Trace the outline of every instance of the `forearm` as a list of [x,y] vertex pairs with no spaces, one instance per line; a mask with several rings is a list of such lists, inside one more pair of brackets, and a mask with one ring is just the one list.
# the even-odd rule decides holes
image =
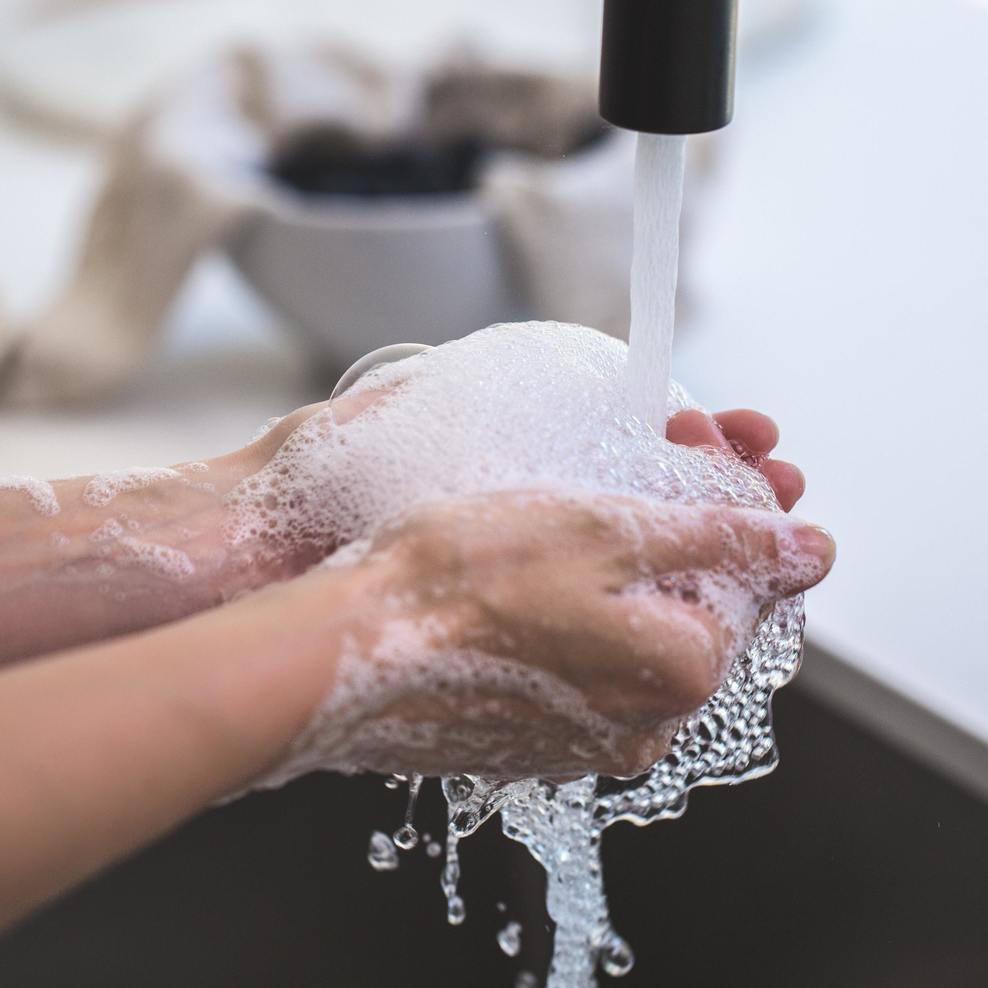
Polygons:
[[141,474],[117,474],[57,481],[47,489],[0,489],[0,663],[149,627],[194,613],[271,578],[254,568],[249,550],[233,553],[223,537],[224,495],[256,466],[247,453]]
[[[342,637],[358,628],[365,611],[373,612],[375,577],[364,567],[307,574],[310,595],[299,594],[297,585],[272,587],[234,604],[152,631],[10,668],[0,674],[0,722],[5,727],[0,762],[0,926],[164,832],[219,797],[234,792],[276,762],[332,685]],[[299,614],[298,599],[313,601]]]

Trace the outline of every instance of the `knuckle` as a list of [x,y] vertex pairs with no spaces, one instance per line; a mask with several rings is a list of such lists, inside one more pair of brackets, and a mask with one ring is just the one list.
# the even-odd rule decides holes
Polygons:
[[678,670],[673,683],[678,714],[690,713],[704,704],[720,685],[720,678],[715,670],[714,663],[705,656],[686,664]]
[[719,510],[714,520],[720,537],[720,549],[725,559],[746,568],[761,559],[774,559],[778,557],[779,549],[776,528],[770,515],[757,509],[728,508]]
[[661,728],[657,733],[654,729],[649,732],[637,732],[609,762],[603,771],[616,777],[631,778],[647,773],[667,752],[670,738],[674,729],[672,725]]

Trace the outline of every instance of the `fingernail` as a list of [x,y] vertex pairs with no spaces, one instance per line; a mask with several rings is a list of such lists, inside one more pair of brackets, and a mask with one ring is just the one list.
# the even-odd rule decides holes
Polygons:
[[794,538],[799,549],[804,553],[815,557],[829,567],[833,562],[836,552],[836,546],[833,538],[827,530],[821,527],[812,525],[803,525],[795,530]]

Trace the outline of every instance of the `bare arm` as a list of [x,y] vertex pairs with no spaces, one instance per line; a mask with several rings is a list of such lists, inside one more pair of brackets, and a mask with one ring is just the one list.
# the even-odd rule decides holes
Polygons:
[[291,431],[318,406],[297,410],[263,438],[238,451],[203,462],[141,472],[122,471],[94,477],[73,478],[35,486],[0,488],[0,664],[160,625],[212,607],[243,592],[300,573],[313,559],[259,560],[250,544],[233,549],[223,536],[224,498],[236,485],[263,467]]
[[0,927],[172,827],[216,799],[247,784],[283,752],[332,683],[341,631],[374,596],[368,569],[317,574],[323,608],[308,608],[306,622],[295,621],[288,585],[272,587],[242,602],[149,632],[23,664],[0,672]]
[[84,494],[98,479],[80,478],[56,482],[50,486],[59,512],[41,514],[24,490],[0,490],[0,628],[0,663],[163,623],[217,603],[232,586],[230,562],[216,536],[223,487],[229,482],[214,470],[198,473],[181,468],[157,475],[145,488],[121,493],[103,503],[88,503]]

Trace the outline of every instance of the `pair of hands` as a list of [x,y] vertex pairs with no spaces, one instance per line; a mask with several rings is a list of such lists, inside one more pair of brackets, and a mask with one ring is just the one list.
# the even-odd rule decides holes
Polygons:
[[[298,411],[246,449],[209,462],[131,476],[55,481],[60,513],[42,515],[21,490],[2,491],[0,657],[16,663],[0,673],[0,927],[224,795],[321,767],[447,774],[470,772],[498,778],[636,773],[662,755],[676,720],[703,702],[770,603],[816,583],[833,561],[833,544],[826,534],[775,513],[667,505],[629,498],[534,492],[499,493],[429,505],[383,528],[365,553],[331,545],[332,524],[311,534],[303,551],[272,559],[259,544],[232,547],[224,536],[229,492],[270,463],[293,430],[318,408]],[[669,423],[670,439],[714,447],[757,463],[787,509],[803,491],[798,470],[767,458],[778,435],[765,416],[736,411],[714,419],[689,411]],[[317,483],[296,493],[314,499],[316,525],[333,513]],[[335,401],[336,420],[359,414],[371,395]],[[119,489],[105,500],[85,496],[93,485]],[[179,573],[161,564],[177,557],[186,562]],[[311,565],[331,553],[332,566]],[[17,662],[44,653],[45,662]]]
[[[299,744],[320,746],[329,719],[332,744],[321,751],[322,764],[387,772],[419,771],[429,775],[463,771],[507,777],[528,775],[635,774],[660,758],[679,719],[702,704],[718,687],[731,661],[751,637],[759,619],[776,600],[800,592],[821,580],[833,563],[834,543],[823,530],[754,510],[656,504],[628,497],[537,492],[503,492],[427,506],[384,528],[355,567],[373,597],[371,609],[349,620],[346,635],[354,647],[349,669],[336,669],[324,716]],[[787,512],[803,494],[804,480],[796,466],[769,457],[779,438],[775,424],[760,413],[743,410],[710,416],[698,411],[682,412],[669,421],[670,440],[742,457],[762,472]],[[304,624],[326,606],[325,570],[315,570],[287,586]],[[258,442],[271,454],[315,408],[300,410]],[[334,418],[341,423],[364,410],[377,396],[366,393],[334,402]],[[384,671],[372,689],[374,665]]]

